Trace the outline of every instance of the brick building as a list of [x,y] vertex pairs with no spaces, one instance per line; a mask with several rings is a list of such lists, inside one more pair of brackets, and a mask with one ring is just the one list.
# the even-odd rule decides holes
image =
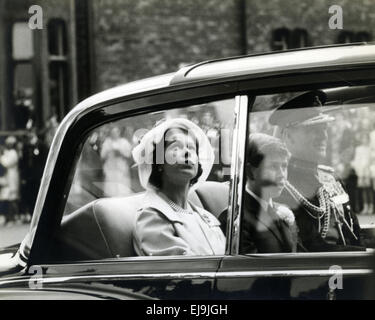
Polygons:
[[[333,2],[326,0],[312,1],[302,0],[0,0],[0,62],[0,132],[22,129],[25,121],[20,120],[20,104],[32,104],[34,108],[34,124],[42,133],[46,122],[54,114],[59,121],[72,106],[92,93],[126,82],[158,74],[174,71],[182,65],[208,59],[315,45],[322,45],[358,41],[371,41],[375,31],[375,2],[371,0],[338,0],[334,2],[343,8],[343,30],[332,30],[327,26],[331,15],[328,10]],[[32,30],[27,26],[31,15],[28,11],[31,5],[39,5],[43,10],[43,29]]]

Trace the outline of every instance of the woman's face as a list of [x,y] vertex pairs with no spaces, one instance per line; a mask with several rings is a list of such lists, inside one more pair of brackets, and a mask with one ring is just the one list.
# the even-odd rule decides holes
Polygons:
[[198,164],[197,145],[195,140],[192,135],[189,135],[187,131],[175,128],[177,129],[170,129],[166,132],[165,139],[165,149],[164,151],[165,159],[163,167],[163,173],[162,178],[164,183],[167,179],[175,184],[189,184],[191,179],[193,179],[198,174]]

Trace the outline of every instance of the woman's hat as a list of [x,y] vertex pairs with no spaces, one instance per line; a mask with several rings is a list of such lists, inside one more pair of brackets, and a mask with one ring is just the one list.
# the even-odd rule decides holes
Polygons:
[[154,189],[156,188],[149,183],[149,179],[152,171],[153,157],[153,153],[156,145],[161,142],[164,137],[167,130],[174,128],[178,128],[186,130],[198,143],[199,146],[198,151],[198,160],[202,167],[202,174],[199,178],[196,184],[192,185],[195,189],[199,183],[205,181],[209,175],[214,162],[214,153],[209,140],[203,130],[191,121],[183,118],[176,118],[174,119],[169,119],[159,124],[153,128],[143,136],[139,144],[134,148],[132,152],[134,160],[138,166],[139,179],[142,186],[146,189]]

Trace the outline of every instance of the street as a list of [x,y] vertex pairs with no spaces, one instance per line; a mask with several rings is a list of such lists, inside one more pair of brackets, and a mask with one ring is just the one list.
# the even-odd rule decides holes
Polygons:
[[29,223],[25,224],[15,224],[11,226],[7,226],[1,225],[0,228],[0,248],[15,244],[16,244],[22,241],[24,237],[27,233],[29,228]]

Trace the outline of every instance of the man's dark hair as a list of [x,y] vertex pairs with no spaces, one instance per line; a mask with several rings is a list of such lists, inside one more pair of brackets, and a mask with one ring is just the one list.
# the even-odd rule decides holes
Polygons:
[[250,166],[254,168],[258,168],[266,156],[274,154],[280,154],[284,155],[290,159],[290,153],[283,142],[279,139],[262,133],[255,133],[250,135],[248,141],[246,161]]

